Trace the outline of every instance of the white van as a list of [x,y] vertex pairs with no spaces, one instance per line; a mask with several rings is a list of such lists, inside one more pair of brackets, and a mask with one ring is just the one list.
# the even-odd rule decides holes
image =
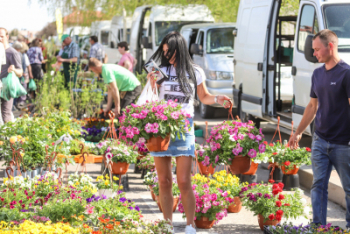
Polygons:
[[[317,67],[322,66],[313,55],[312,44],[312,37],[321,30],[326,29],[332,30],[339,36],[339,55],[345,62],[350,63],[350,0],[336,0],[327,1],[319,0],[300,0],[298,16],[280,16],[281,1],[265,0],[257,1],[241,0],[238,13],[236,37],[234,46],[235,52],[234,64],[235,82],[233,94],[238,107],[239,116],[243,120],[251,119],[259,125],[260,119],[276,122],[279,115],[281,126],[291,129],[291,122],[294,121],[294,130],[298,127],[305,109],[310,99],[311,77],[313,72]],[[307,129],[305,134],[313,135],[313,123]],[[288,79],[287,69],[293,76]],[[294,95],[285,95],[290,93]]]
[[[190,54],[194,62],[203,68],[206,75],[206,84],[209,92],[214,95],[226,95],[232,99],[232,83],[234,82],[233,77],[233,53],[234,37],[232,33],[236,27],[236,23],[209,23],[205,24],[192,24],[183,26],[180,32],[186,40]],[[221,105],[215,104],[210,106],[200,103],[199,107],[202,118],[213,118],[214,116],[216,107],[222,107]]]
[[[136,8],[133,16],[133,20],[131,32],[130,51],[138,61],[135,69],[138,73],[142,73],[142,67],[144,64],[153,54],[158,48],[162,40],[169,32],[174,31],[180,32],[182,26],[195,23],[212,23],[214,20],[209,9],[203,5],[190,5],[185,7],[176,5],[162,6],[154,6],[149,5]],[[147,30],[145,34],[142,25],[147,25]]]

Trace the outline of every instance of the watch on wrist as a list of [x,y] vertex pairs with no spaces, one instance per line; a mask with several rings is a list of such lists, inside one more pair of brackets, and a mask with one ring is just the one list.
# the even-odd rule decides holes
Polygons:
[[217,97],[216,95],[214,99],[215,103],[218,103],[217,98],[218,100],[218,94]]

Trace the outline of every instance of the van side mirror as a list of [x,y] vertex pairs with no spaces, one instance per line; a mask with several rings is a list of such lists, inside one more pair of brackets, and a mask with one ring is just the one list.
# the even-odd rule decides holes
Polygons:
[[111,41],[110,44],[110,48],[115,48],[115,44],[114,41]]
[[314,50],[313,51],[312,46],[313,36],[315,35],[308,35],[305,41],[304,52],[305,59],[310,62],[314,63],[318,63],[317,57],[313,56]]
[[198,44],[192,44],[190,50],[191,54],[202,55],[203,55],[203,51]]
[[143,37],[142,40],[143,47],[146,49],[152,49],[152,41],[151,37]]

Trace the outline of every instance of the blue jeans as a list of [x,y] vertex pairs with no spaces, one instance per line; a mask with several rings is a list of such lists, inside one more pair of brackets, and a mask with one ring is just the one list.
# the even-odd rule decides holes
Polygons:
[[318,224],[326,225],[327,213],[328,191],[328,186],[330,175],[332,170],[332,166],[334,166],[340,178],[342,186],[346,195],[346,215],[347,227],[350,227],[350,146],[330,143],[320,137],[315,133],[313,137],[311,161],[312,159],[313,179],[313,184],[311,190],[311,196],[313,212],[313,223]]

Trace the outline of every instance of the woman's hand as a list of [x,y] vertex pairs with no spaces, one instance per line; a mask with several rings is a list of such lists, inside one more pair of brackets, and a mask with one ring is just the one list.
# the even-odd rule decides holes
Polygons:
[[224,95],[218,95],[217,98],[217,103],[221,105],[225,108],[230,108],[230,107],[232,104],[232,102],[230,98]]
[[156,83],[156,82],[158,78],[157,74],[154,72],[150,72],[149,74],[148,72],[147,79],[149,80],[152,87],[153,88],[155,87]]

